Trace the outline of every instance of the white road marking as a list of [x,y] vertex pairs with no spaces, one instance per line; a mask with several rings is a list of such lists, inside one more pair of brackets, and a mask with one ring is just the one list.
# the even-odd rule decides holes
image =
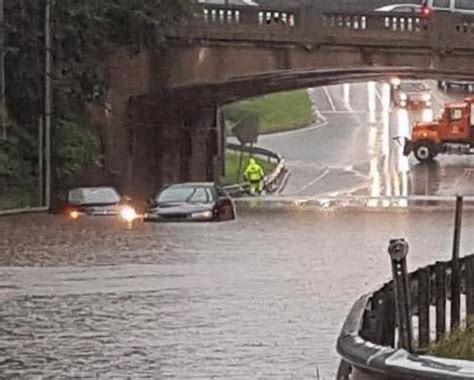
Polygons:
[[347,83],[342,85],[344,104],[345,106],[349,112],[354,113],[354,111],[351,105],[350,101],[351,85],[350,83]]
[[337,111],[335,104],[333,100],[327,87],[323,87],[324,92],[326,96],[331,107],[332,111]]
[[302,193],[317,182],[319,181],[328,175],[330,171],[329,170],[328,168],[325,168],[322,173],[319,174],[319,175],[309,182],[299,190],[296,194],[296,195],[300,195]]
[[379,91],[379,87],[378,89],[377,85],[376,83],[375,89],[375,93],[376,97],[380,103],[381,106],[383,106],[383,98],[380,92]]

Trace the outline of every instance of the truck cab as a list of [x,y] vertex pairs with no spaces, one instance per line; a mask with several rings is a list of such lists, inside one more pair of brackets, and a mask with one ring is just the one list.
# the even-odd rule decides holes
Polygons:
[[474,113],[472,110],[474,102],[474,98],[466,98],[464,103],[452,103],[446,104],[441,117],[431,122],[416,122],[413,128],[411,139],[405,139],[404,154],[408,155],[413,152],[419,162],[427,162],[432,160],[439,154],[474,154],[473,148],[474,146]]

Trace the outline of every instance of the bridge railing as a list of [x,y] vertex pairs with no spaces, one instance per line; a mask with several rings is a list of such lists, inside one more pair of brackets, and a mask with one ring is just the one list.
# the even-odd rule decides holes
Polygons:
[[323,24],[327,27],[348,29],[354,31],[371,31],[376,30],[380,31],[401,32],[421,32],[425,30],[426,22],[419,16],[414,14],[400,13],[381,13],[377,12],[373,13],[358,14],[337,12],[338,13],[329,13],[323,14]]
[[297,44],[349,44],[353,45],[394,47],[405,46],[437,49],[474,48],[474,16],[437,12],[429,19],[423,19],[420,14],[393,12],[321,12],[311,8],[269,8],[199,4],[194,9],[194,17],[182,26],[181,30],[177,31],[174,37],[182,37],[215,40],[254,40],[270,42],[291,42]]
[[245,7],[246,6],[234,6],[202,4],[194,6],[193,15],[195,20],[202,24],[211,25],[240,25],[267,26],[294,27],[298,25],[300,21],[300,10],[297,8],[282,8],[278,9]]
[[[424,355],[432,343],[438,342],[453,332],[448,328],[453,305],[451,284],[453,263],[448,261],[433,264],[419,269],[409,275],[411,307],[410,314],[413,325],[414,352],[409,352],[399,348],[400,330],[396,323],[396,312],[393,280],[389,282],[378,290],[359,299],[353,307],[345,322],[337,342],[337,349],[343,360],[339,369],[338,379],[348,379],[350,371],[355,379],[358,373],[363,372],[376,375],[378,379],[408,378],[419,379],[447,379],[474,378],[471,362],[458,361],[454,363],[446,359]],[[460,259],[460,287],[462,303],[457,311],[463,321],[461,327],[474,324],[474,254]]]

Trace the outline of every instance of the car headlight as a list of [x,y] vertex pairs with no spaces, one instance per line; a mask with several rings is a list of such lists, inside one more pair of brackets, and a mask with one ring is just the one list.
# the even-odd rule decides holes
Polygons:
[[192,218],[195,219],[211,219],[213,216],[213,212],[209,210],[208,211],[193,213],[191,215]]
[[77,220],[80,216],[80,212],[76,210],[74,210],[69,212],[69,217],[74,220]]
[[392,78],[391,78],[390,82],[393,86],[398,87],[401,83],[401,82],[400,78],[396,77]]
[[403,93],[400,94],[400,99],[403,100],[407,100],[408,96],[407,98],[407,94]]
[[422,100],[425,101],[430,101],[431,99],[431,95],[426,93],[427,94],[423,94],[422,96]]
[[122,208],[120,212],[120,217],[125,220],[125,221],[130,222],[134,221],[137,217],[138,216],[136,212],[133,208],[129,206],[126,206]]

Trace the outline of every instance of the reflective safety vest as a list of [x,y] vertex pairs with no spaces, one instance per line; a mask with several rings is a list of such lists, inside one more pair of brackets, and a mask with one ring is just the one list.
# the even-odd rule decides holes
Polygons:
[[254,163],[250,162],[245,171],[245,177],[250,181],[259,181],[263,179],[264,177],[264,172],[261,166],[256,163]]

